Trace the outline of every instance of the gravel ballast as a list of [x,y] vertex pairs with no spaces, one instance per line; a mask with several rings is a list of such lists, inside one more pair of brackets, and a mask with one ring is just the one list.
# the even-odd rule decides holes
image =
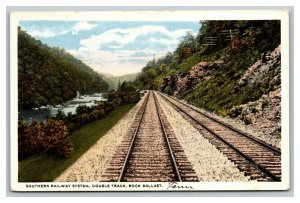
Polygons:
[[111,158],[116,148],[123,138],[130,126],[134,119],[137,112],[141,106],[145,97],[143,97],[117,124],[102,137],[85,153],[74,163],[67,169],[57,178],[53,181],[62,182],[91,182],[102,181],[101,178],[102,173],[105,171],[107,164]]
[[192,108],[201,112],[218,120],[230,125],[235,128],[247,133],[254,137],[280,149],[281,149],[281,139],[275,137],[265,133],[263,131],[259,131],[259,128],[255,129],[252,128],[254,128],[253,124],[251,129],[251,125],[247,125],[243,122],[241,120],[235,119],[228,117],[222,117],[213,113],[203,110],[205,109],[198,108],[194,106],[189,104],[185,101],[183,100],[179,100],[183,103],[184,103]]
[[[249,177],[245,177],[227,157],[220,152],[190,124],[171,106],[159,96],[157,96],[161,106],[188,159],[191,163],[200,181],[224,181],[228,182],[233,181],[249,181]],[[124,137],[125,136],[133,121],[137,112],[141,106],[145,97],[143,97],[139,103],[129,112],[105,135],[101,138],[84,154],[73,164],[58,177],[53,181],[60,182],[94,182],[103,181],[101,176],[105,171],[108,164],[117,147]]]
[[200,181],[249,181],[249,177],[245,177],[243,173],[239,171],[235,165],[224,155],[220,152],[206,139],[187,121],[169,104],[159,96],[157,97],[164,112],[178,139],[188,159],[192,164],[197,175]]

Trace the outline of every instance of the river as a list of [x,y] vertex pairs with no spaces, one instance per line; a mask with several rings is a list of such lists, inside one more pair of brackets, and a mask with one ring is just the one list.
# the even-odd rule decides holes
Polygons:
[[101,93],[96,93],[89,95],[84,95],[80,96],[79,93],[78,93],[76,98],[59,105],[51,106],[50,105],[32,109],[30,110],[21,110],[19,111],[19,115],[28,121],[36,120],[41,121],[45,120],[48,117],[53,117],[57,114],[59,110],[63,112],[67,115],[68,113],[72,113],[72,114],[76,113],[76,110],[78,106],[82,105],[91,106],[96,105],[96,101],[103,101],[107,100],[103,98],[103,94]]

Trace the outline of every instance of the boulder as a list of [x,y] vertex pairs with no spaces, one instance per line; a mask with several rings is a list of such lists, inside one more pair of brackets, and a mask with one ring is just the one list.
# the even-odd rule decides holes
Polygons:
[[242,121],[246,124],[257,130],[262,132],[268,135],[275,136],[280,135],[281,125],[281,88],[279,88],[273,91],[272,91],[267,94],[263,95],[259,100],[236,106],[231,109],[229,115],[234,118]]

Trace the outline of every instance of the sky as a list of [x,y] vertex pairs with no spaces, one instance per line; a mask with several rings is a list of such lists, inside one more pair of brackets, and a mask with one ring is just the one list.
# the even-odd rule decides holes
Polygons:
[[33,37],[52,47],[58,47],[65,48],[69,53],[78,58],[88,65],[96,71],[104,73],[108,73],[116,76],[139,72],[145,66],[148,61],[153,59],[153,54],[155,58],[159,58],[165,55],[169,52],[173,52],[181,39],[185,36],[187,32],[191,33],[195,36],[198,32],[200,28],[199,21],[195,22],[151,22],[133,21],[97,21],[20,21],[21,30],[24,30]]

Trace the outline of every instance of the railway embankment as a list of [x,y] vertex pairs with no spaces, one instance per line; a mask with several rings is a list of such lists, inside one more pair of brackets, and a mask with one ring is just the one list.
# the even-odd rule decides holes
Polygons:
[[[257,142],[258,138],[256,137],[250,139],[241,132],[234,130],[227,126],[195,111],[195,107],[191,108],[174,99],[149,91],[137,105],[89,150],[54,181],[103,181],[124,182],[175,181],[199,181],[203,182],[218,181],[230,182],[235,181],[278,181],[281,177],[281,160],[280,151],[262,141]],[[215,115],[208,115],[215,118]]]
[[160,97],[158,97],[165,114],[173,129],[179,141],[190,161],[192,163],[200,181],[248,181],[249,177],[244,176],[244,174],[238,170],[237,166],[232,162],[214,146],[208,140],[204,138],[202,134],[195,128],[173,108],[173,107]]
[[[255,60],[251,57],[252,63],[245,64],[246,59],[241,53],[236,54],[236,58],[230,55],[224,55],[217,60],[209,62],[200,62],[192,67],[186,74],[182,75],[174,74],[164,78],[161,84],[162,91],[166,93],[188,101],[191,104],[206,110],[208,112],[224,117],[225,120],[232,118],[236,125],[238,125],[247,130],[253,131],[262,139],[279,148],[280,148],[281,130],[281,45],[272,50],[264,52]],[[238,65],[233,64],[238,62]]]

